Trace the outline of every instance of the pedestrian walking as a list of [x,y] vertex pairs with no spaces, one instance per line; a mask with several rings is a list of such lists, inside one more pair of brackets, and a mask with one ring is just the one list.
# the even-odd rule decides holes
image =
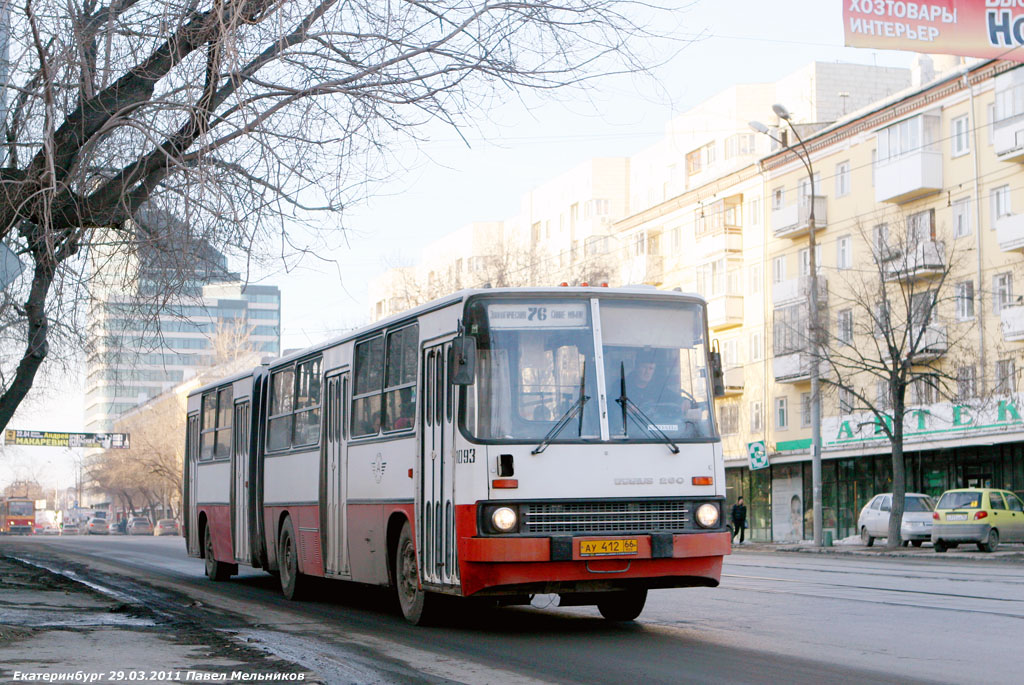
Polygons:
[[738,533],[740,537],[740,544],[743,544],[745,536],[746,518],[747,509],[745,505],[743,496],[739,496],[736,502],[731,509],[730,515],[733,526],[733,534],[732,538],[735,543],[735,535]]

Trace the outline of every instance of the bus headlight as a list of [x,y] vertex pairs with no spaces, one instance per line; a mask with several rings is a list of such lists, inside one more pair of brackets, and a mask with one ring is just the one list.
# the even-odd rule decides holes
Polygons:
[[719,510],[716,505],[709,503],[704,503],[697,508],[696,513],[696,519],[698,524],[703,527],[708,528],[716,527],[719,520]]
[[491,522],[496,531],[506,533],[512,531],[516,528],[517,522],[517,514],[511,507],[501,507],[494,510],[491,515]]

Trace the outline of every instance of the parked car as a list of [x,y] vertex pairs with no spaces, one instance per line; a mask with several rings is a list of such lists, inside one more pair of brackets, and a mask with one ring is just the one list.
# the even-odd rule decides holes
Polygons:
[[158,520],[153,532],[154,536],[171,535],[175,536],[180,535],[180,528],[176,519],[163,519]]
[[994,552],[1001,542],[1024,542],[1024,502],[1011,491],[987,488],[953,489],[943,493],[938,502],[933,517],[932,540],[935,551],[941,553],[962,543],[974,542],[980,551]]
[[119,520],[108,520],[109,526],[109,530],[110,534],[125,534],[125,529],[126,521],[124,518]]
[[128,522],[126,528],[126,533],[129,535],[153,535],[153,526],[149,519],[145,517],[133,517]]
[[[906,493],[904,501],[905,509],[901,525],[901,538],[905,544],[912,544],[919,548],[923,542],[931,539],[933,518],[932,514],[936,505],[930,496],[919,493]],[[861,510],[858,520],[858,527],[863,543],[869,547],[873,545],[875,538],[888,537],[888,533],[892,503],[892,493],[884,493],[874,496]]]
[[54,524],[47,524],[42,528],[41,535],[60,535],[60,529]]
[[80,528],[78,523],[72,522],[65,522],[61,528],[60,533],[62,536],[75,535],[80,535]]
[[94,517],[89,519],[86,525],[86,533],[94,535],[109,535],[110,527],[108,521],[104,518]]

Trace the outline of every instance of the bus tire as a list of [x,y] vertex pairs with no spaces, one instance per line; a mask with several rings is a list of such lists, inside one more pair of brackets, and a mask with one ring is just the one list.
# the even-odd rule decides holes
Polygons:
[[598,600],[597,605],[599,611],[605,619],[613,621],[631,621],[637,618],[643,610],[646,601],[647,589],[630,590],[611,592]]
[[416,558],[416,552],[410,525],[407,520],[403,525],[393,556],[393,565],[396,595],[398,604],[405,619],[414,625],[422,625],[430,623],[437,598],[420,587]]
[[212,539],[211,527],[208,523],[204,530],[204,546],[205,568],[206,575],[210,580],[219,582],[228,580],[235,573],[237,573],[237,564],[230,564],[218,561],[215,558]]
[[298,563],[298,557],[297,540],[290,516],[284,519],[279,537],[278,551],[279,577],[283,595],[287,599],[291,601],[299,601],[305,597],[305,590],[308,582],[304,575],[299,572]]

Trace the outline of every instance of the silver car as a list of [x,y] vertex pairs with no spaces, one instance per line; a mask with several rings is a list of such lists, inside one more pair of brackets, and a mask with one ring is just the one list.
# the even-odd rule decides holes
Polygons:
[[[924,541],[930,540],[935,504],[931,497],[918,493],[905,493],[905,509],[902,520],[901,536],[904,546],[911,544],[916,547],[920,547]],[[858,520],[858,528],[863,543],[869,547],[873,545],[875,538],[887,538],[892,504],[892,493],[883,493],[875,496],[861,510]]]

